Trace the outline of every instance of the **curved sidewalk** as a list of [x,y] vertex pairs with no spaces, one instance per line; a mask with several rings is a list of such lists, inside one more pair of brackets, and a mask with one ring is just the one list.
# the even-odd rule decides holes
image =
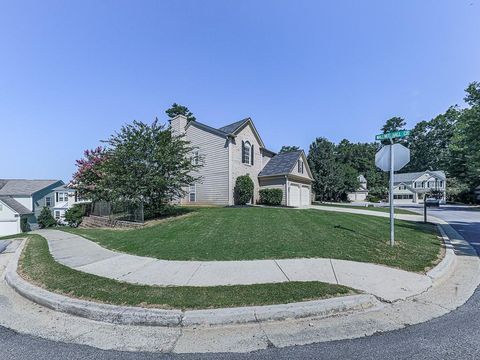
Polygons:
[[120,253],[106,249],[91,241],[80,236],[56,230],[40,230],[34,232],[46,238],[52,255],[59,263],[80,271],[129,283],[163,286],[202,286],[243,285],[261,283],[275,283],[291,281],[317,281],[348,286],[373,295],[385,301],[392,302],[404,299],[423,292],[432,286],[432,278],[427,275],[423,275],[374,264],[342,260],[318,258],[308,259],[259,260],[245,261],[169,261]]

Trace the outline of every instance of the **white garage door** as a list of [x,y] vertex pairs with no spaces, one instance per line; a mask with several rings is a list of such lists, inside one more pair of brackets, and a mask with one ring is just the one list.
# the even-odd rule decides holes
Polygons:
[[289,188],[289,206],[293,206],[296,207],[300,206],[300,187],[296,185],[290,185]]
[[4,236],[16,234],[18,233],[18,224],[16,220],[14,221],[0,221],[0,236]]
[[301,194],[301,204],[302,206],[306,206],[310,205],[310,191],[309,187],[303,186],[302,185]]

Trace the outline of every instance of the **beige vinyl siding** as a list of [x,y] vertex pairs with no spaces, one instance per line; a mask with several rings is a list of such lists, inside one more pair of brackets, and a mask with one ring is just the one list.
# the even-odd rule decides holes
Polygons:
[[260,189],[281,189],[283,193],[282,201],[282,205],[286,205],[286,180],[284,176],[280,177],[270,178],[261,178],[259,179]]
[[[228,144],[227,139],[199,128],[192,124],[187,128],[186,135],[186,139],[190,142],[192,146],[197,148],[199,156],[203,161],[203,165],[196,174],[203,178],[196,184],[196,204],[205,204],[228,205],[229,185],[229,167]],[[190,203],[188,194],[182,201],[182,203]]]
[[303,161],[303,173],[300,173],[298,170],[298,160],[295,164],[295,165],[290,174],[292,175],[299,176],[306,179],[310,179],[307,168],[307,160],[303,155],[298,159]]

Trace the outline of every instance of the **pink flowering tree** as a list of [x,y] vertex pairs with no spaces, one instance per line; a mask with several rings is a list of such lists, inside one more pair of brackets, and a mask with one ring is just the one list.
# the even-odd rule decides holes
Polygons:
[[76,160],[76,164],[77,170],[74,174],[72,179],[71,186],[77,190],[81,196],[93,200],[108,200],[109,196],[107,173],[106,173],[105,168],[108,158],[107,151],[104,147],[100,147],[90,150],[85,150],[83,158]]

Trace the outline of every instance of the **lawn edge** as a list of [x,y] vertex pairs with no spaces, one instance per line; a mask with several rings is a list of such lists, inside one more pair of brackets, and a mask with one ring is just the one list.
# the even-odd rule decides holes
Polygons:
[[222,308],[199,310],[171,310],[115,305],[84,300],[70,297],[49,291],[31,283],[20,276],[17,271],[18,264],[27,240],[23,240],[7,267],[5,277],[7,284],[24,297],[38,304],[54,310],[98,321],[127,325],[166,326],[222,325],[279,320],[316,316],[325,317],[335,315],[346,312],[361,311],[383,305],[372,295],[366,294],[352,295],[285,304]]

